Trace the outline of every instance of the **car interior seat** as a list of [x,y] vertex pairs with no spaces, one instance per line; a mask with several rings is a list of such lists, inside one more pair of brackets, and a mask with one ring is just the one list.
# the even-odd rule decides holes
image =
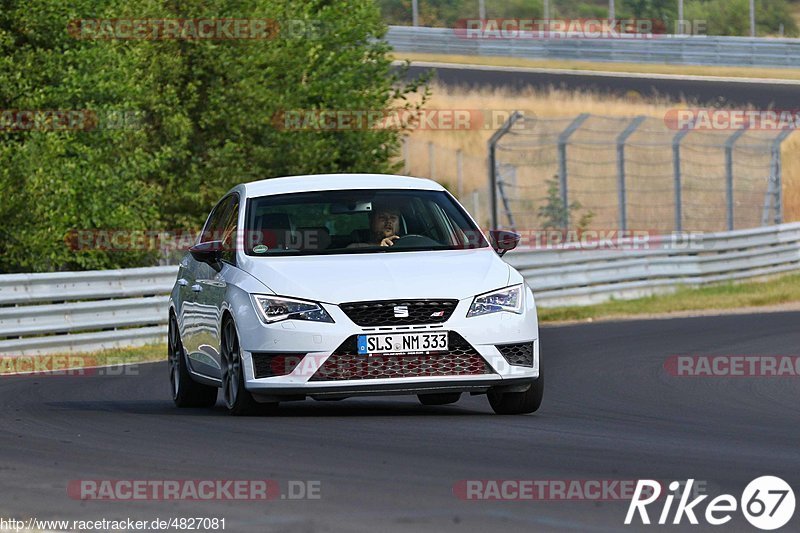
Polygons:
[[271,248],[287,249],[287,245],[291,240],[294,227],[289,215],[285,213],[270,213],[259,216],[256,226],[256,230],[260,233],[261,243]]

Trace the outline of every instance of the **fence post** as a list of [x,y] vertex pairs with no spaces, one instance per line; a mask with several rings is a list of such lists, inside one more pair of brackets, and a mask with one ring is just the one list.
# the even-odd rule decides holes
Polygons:
[[592,114],[584,113],[574,119],[561,133],[558,138],[559,176],[559,185],[564,214],[563,229],[568,229],[569,225],[569,206],[567,168],[567,160],[566,147],[570,137]]
[[506,121],[492,136],[488,142],[488,167],[489,179],[490,207],[491,229],[496,229],[498,224],[497,187],[496,147],[501,138],[513,127],[514,123],[524,116],[518,111],[514,111]]
[[[774,152],[771,157],[770,168],[770,174],[768,178],[767,190],[766,190],[764,198],[764,204],[762,210],[761,225],[765,226],[769,225],[770,219],[770,213],[773,203],[775,203],[775,211],[774,220],[779,219],[776,192],[777,175],[779,171],[780,161],[775,159]],[[779,224],[779,222],[775,222],[775,224]]]
[[402,140],[402,147],[403,167],[403,171],[404,175],[409,175],[409,146],[408,148],[409,141],[408,137],[404,136]]
[[[498,174],[497,187],[501,202],[502,202],[505,214],[508,219],[511,231],[516,231],[516,225],[506,189],[506,185],[516,186],[516,168],[512,165],[505,164],[501,165],[498,165]],[[510,178],[509,182],[506,178]],[[499,227],[494,229],[500,229]]]
[[792,129],[788,129],[781,132],[773,147],[773,149],[777,162],[775,200],[775,224],[778,225],[783,223],[783,196],[782,191],[783,179],[782,170],[783,172],[782,157],[782,153],[781,149],[783,142],[795,131]]
[[675,135],[672,142],[673,152],[674,186],[675,208],[675,232],[682,232],[682,189],[681,166],[681,159],[680,146],[682,141],[692,130],[695,125],[691,124],[688,127],[682,130]]
[[456,189],[458,198],[461,199],[462,194],[463,182],[463,153],[461,149],[456,150],[457,182]]
[[473,215],[474,219],[477,221],[480,227],[482,223],[480,219],[480,205],[479,190],[475,188],[472,193]]
[[792,129],[784,129],[776,138],[772,143],[771,152],[770,173],[767,191],[765,194],[764,206],[762,214],[762,225],[767,225],[769,222],[769,212],[771,204],[774,202],[774,224],[778,225],[783,222],[782,179],[782,160],[781,147],[783,143],[794,130]]
[[727,210],[727,227],[728,231],[734,231],[734,194],[733,171],[733,149],[736,142],[748,129],[748,125],[746,123],[743,128],[738,130],[727,139],[725,145],[726,173],[726,188]]
[[629,138],[646,119],[646,116],[641,115],[634,118],[617,138],[617,159],[618,181],[619,222],[621,231],[625,231],[627,227],[626,190],[625,175],[625,144]]
[[435,148],[433,142],[428,141],[428,146],[429,168],[429,179],[435,179]]

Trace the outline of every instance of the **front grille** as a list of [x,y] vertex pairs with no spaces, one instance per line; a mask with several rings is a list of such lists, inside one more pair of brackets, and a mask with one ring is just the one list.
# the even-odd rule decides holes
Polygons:
[[517,366],[533,367],[533,343],[529,342],[528,343],[524,343],[501,345],[496,345],[497,348],[509,364]]
[[403,356],[387,356],[377,355],[373,356],[359,355],[357,351],[357,336],[350,337],[330,356],[315,374],[311,377],[310,381],[323,381],[438,376],[484,375],[493,373],[491,367],[464,338],[454,332],[450,332],[448,341],[450,349],[447,353]]
[[265,353],[253,353],[252,358],[255,378],[259,378],[281,376],[290,374],[302,360],[305,354],[287,354]]
[[[449,319],[458,304],[458,300],[387,300],[381,301],[353,302],[341,304],[340,308],[357,325],[366,327],[415,325],[443,323]],[[407,316],[395,316],[399,314],[404,315],[407,309]],[[399,313],[395,312],[397,307],[406,309],[398,309]]]

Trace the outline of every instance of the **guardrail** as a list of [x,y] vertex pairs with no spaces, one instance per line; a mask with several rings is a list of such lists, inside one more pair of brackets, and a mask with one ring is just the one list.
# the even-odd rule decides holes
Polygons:
[[455,29],[400,26],[390,26],[386,38],[387,42],[400,52],[461,55],[498,56],[538,59],[582,60],[604,62],[632,62],[698,65],[746,66],[800,68],[800,39],[672,35],[657,36],[653,38],[624,39],[556,38],[546,39],[517,37],[504,39],[470,38],[457,34]]
[[132,346],[163,342],[166,336],[168,295],[175,281],[177,266],[103,271],[49,273],[43,274],[14,274],[0,276],[0,354],[25,355],[48,353],[83,352],[115,347]]
[[[689,239],[667,237],[621,243],[623,250],[589,250],[567,245],[552,250],[518,250],[505,255],[506,261],[520,271],[534,291],[539,305],[544,306],[591,304],[613,298],[627,299],[673,290],[680,286],[696,286],[716,282],[749,278],[800,270],[800,223],[720,233],[694,235]],[[27,355],[86,351],[163,342],[166,335],[168,295],[176,278],[177,266],[109,271],[0,275],[0,354]]]
[[587,305],[604,301],[613,298],[628,299],[673,291],[680,286],[696,287],[705,284],[771,275],[800,269],[800,222],[777,226],[718,233],[695,234],[687,242],[682,235],[651,240],[647,243],[638,245],[632,242],[621,242],[622,250],[587,251],[574,246],[564,246],[559,249],[512,252],[506,255],[507,262],[519,270],[533,290],[540,306]]

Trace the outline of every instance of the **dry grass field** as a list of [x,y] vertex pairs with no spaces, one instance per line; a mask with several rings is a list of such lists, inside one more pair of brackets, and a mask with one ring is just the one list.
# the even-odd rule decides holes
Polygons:
[[[463,89],[433,85],[433,97],[426,105],[426,109],[487,110],[500,112],[521,109],[526,115],[546,119],[570,119],[582,113],[614,117],[633,117],[639,115],[651,116],[654,124],[663,119],[666,112],[677,107],[693,107],[691,102],[675,103],[669,100],[643,96],[633,93],[620,97],[612,97],[586,92],[567,91],[553,88],[547,91],[527,90],[522,92],[503,89]],[[495,129],[488,128],[465,131],[418,129],[409,135],[406,149],[409,155],[409,173],[413,175],[430,176],[445,184],[453,191],[457,191],[455,152],[460,149],[463,154],[463,176],[460,191],[462,200],[474,190],[485,191],[487,186],[487,173],[486,168],[487,142]],[[783,189],[786,222],[800,220],[800,135],[795,133],[783,145]],[[717,173],[725,162],[716,154],[707,161],[717,163],[710,171]],[[657,165],[669,164],[668,152],[666,161],[661,161],[663,154],[659,154]],[[430,159],[431,143],[434,159],[432,176]],[[719,133],[719,142],[723,142],[728,133]],[[762,137],[771,135],[762,132]]]

